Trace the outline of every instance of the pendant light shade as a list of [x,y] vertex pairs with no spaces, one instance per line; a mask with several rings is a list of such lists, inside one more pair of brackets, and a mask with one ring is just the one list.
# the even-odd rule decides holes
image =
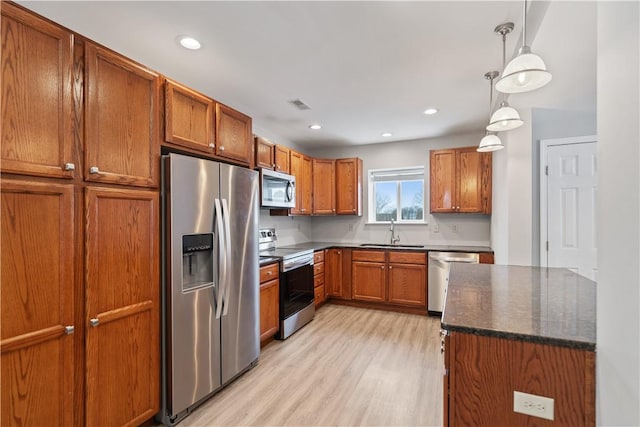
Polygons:
[[551,81],[552,75],[547,71],[545,63],[538,55],[531,53],[528,45],[520,49],[520,54],[506,65],[502,78],[496,84],[496,90],[505,93],[519,93],[531,91],[542,87]]
[[490,152],[500,150],[504,148],[504,146],[498,136],[494,134],[487,133],[487,135],[483,137],[476,151],[481,152]]
[[524,122],[520,119],[519,113],[514,108],[510,107],[506,101],[501,103],[501,107],[492,114],[489,125],[486,126],[486,130],[495,132],[504,131],[515,129],[523,125]]
[[502,76],[496,84],[496,90],[503,93],[519,93],[532,91],[542,87],[551,81],[552,75],[548,72],[544,61],[537,55],[531,52],[530,48],[526,43],[526,32],[527,2],[524,0],[523,21],[523,29],[522,33],[523,45],[519,50],[518,55],[507,64],[503,71]]

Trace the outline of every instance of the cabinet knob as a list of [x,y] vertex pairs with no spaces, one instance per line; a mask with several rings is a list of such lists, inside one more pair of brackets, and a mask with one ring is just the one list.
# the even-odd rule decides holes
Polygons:
[[267,274],[267,275],[271,275],[274,273],[272,271],[268,271]]
[[390,266],[389,265],[389,269],[392,269],[394,267]]
[[74,333],[74,326],[69,325],[71,326],[65,326],[65,334],[70,335]]
[[335,212],[335,208],[334,209],[333,207],[332,212]]
[[337,254],[340,255],[341,253],[341,251],[338,251]]
[[276,168],[279,169],[280,169],[280,165],[276,164]]
[[271,167],[276,168],[276,164],[275,163],[271,165],[273,166]]
[[384,269],[386,267],[382,266],[381,265],[381,269]]
[[100,172],[98,167],[97,166],[93,166],[89,168],[89,173],[92,174],[99,174]]
[[64,168],[64,170],[68,171],[72,171],[75,170],[75,164],[73,163],[65,163]]
[[99,319],[97,318],[91,318],[89,322],[92,327],[95,327],[99,325]]
[[219,147],[220,151],[224,151],[224,146],[221,146]]
[[215,144],[211,143],[209,145],[210,148],[215,148]]

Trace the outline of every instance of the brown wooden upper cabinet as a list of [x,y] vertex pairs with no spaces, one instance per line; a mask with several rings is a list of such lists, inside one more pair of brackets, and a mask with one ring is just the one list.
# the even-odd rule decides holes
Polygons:
[[332,159],[313,159],[313,215],[332,215],[336,213],[335,194],[335,169],[336,161]]
[[191,89],[173,81],[165,80],[165,141],[209,154],[214,152],[215,135],[213,130],[214,122],[215,101]]
[[124,57],[87,41],[85,47],[85,114],[86,124],[84,172],[87,181],[148,187],[157,187],[159,182],[159,104],[160,78],[158,74]]
[[255,136],[255,167],[260,168],[275,169],[275,144],[262,137]]
[[289,174],[290,172],[290,148],[280,145],[275,145],[275,170],[281,172]]
[[491,214],[491,196],[492,180],[491,161],[492,157],[491,153],[478,153],[475,146],[455,149],[432,150],[430,154],[430,213],[476,213]]
[[1,158],[0,167],[3,172],[60,178],[72,178],[77,160],[73,155],[73,100],[72,95],[73,35],[61,27],[39,18],[3,0],[1,7],[1,32],[2,38],[1,61],[2,76],[1,81],[2,112],[1,121]]
[[217,156],[242,165],[250,166],[254,151],[253,147],[252,128],[252,122],[251,118],[229,107],[216,102],[216,108],[215,113],[216,119],[215,142],[215,155]]
[[336,183],[336,214],[341,215],[362,215],[362,184],[363,164],[361,159],[357,158],[336,159],[335,169]]
[[290,151],[290,172],[296,179],[296,206],[289,211],[293,215],[312,215],[312,162],[311,158],[291,149]]

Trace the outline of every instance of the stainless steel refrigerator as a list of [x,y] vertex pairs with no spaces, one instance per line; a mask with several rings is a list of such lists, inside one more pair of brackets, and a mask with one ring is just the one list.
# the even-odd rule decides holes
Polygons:
[[193,408],[254,364],[259,356],[259,268],[258,239],[259,181],[257,172],[247,169],[176,154],[170,154],[162,157],[162,190],[163,214],[162,218],[163,250],[162,298],[163,302],[163,364],[162,408],[156,419],[167,425],[174,425],[190,413]]

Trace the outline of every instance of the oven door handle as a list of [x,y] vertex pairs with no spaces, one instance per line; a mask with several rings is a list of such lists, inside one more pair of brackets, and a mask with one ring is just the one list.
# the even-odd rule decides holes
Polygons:
[[230,301],[230,277],[228,270],[231,264],[231,248],[230,225],[230,221],[228,203],[226,199],[222,199],[222,207],[223,219],[225,234],[225,282],[225,288],[223,300],[224,307],[222,315],[226,316],[228,312]]
[[291,264],[286,264],[286,266],[283,266],[283,272],[288,272],[295,269],[302,267],[306,265],[313,265],[313,259],[309,260],[305,260],[299,261],[295,260],[291,261]]
[[224,231],[221,205],[220,200],[216,198],[214,201],[218,240],[218,297],[216,301],[216,312],[215,316],[218,320],[222,314],[222,309],[224,298],[226,275],[226,256],[227,258],[226,242],[224,236]]

